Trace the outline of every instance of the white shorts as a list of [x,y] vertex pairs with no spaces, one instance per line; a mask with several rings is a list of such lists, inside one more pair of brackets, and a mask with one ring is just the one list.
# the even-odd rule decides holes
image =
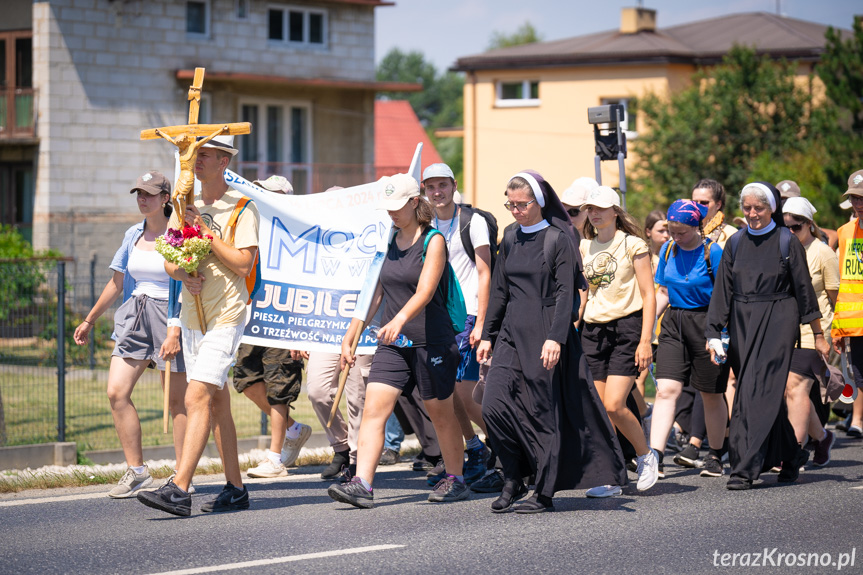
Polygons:
[[227,380],[229,371],[234,362],[244,329],[243,325],[238,326],[211,330],[204,334],[200,331],[182,327],[182,339],[187,378],[189,382],[193,380],[211,384],[221,390]]

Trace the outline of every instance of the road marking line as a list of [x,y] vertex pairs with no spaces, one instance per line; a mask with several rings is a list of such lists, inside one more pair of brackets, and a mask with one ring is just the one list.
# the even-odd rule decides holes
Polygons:
[[405,547],[405,545],[384,544],[386,545],[379,545],[305,554],[268,559],[256,560],[180,570],[173,570],[150,575],[190,575],[247,568],[261,566],[272,565],[312,559],[324,558],[369,552],[395,549]]

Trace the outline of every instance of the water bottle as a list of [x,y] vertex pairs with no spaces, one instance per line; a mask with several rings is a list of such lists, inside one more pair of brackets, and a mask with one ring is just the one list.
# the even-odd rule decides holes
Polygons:
[[[412,346],[412,341],[403,334],[399,334],[395,341],[389,344],[397,347],[404,348]],[[377,339],[378,337],[379,327],[369,327],[369,333]]]
[[721,333],[720,339],[722,344],[723,350],[723,356],[717,356],[717,360],[719,364],[724,364],[727,359],[727,352],[729,347],[730,337],[728,333],[727,329],[723,329]]

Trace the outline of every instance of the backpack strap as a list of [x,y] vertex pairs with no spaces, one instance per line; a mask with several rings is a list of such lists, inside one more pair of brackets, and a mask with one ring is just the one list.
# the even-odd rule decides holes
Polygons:
[[475,263],[475,250],[470,235],[470,227],[473,214],[474,213],[470,206],[461,205],[457,207],[458,215],[458,223],[462,244],[465,251],[471,261]]
[[710,253],[710,248],[713,241],[709,237],[705,237],[703,241],[704,253],[704,258],[708,275],[712,285],[715,281],[714,273],[712,269]]
[[226,235],[227,243],[234,245],[236,225],[241,214],[245,209],[247,205],[252,200],[244,195],[236,205],[230,216],[226,226],[228,228],[228,232]]
[[552,274],[552,276],[556,268],[556,262],[554,257],[556,242],[557,242],[558,234],[553,233],[552,230],[556,230],[560,235],[564,232],[550,225],[544,237],[543,248],[543,257],[547,267]]
[[422,261],[424,264],[426,254],[430,240],[434,235],[444,235],[440,231],[434,228],[430,228],[425,238],[423,247],[422,256]]
[[666,244],[666,248],[664,254],[664,261],[667,263],[670,254],[675,243],[673,239],[670,239]]
[[507,227],[504,232],[503,241],[501,247],[506,258],[514,245],[515,239],[515,228]]
[[730,247],[731,259],[732,263],[735,261],[737,249],[738,249],[740,239],[743,233],[746,233],[745,230],[741,230],[731,235],[726,244],[726,249]]

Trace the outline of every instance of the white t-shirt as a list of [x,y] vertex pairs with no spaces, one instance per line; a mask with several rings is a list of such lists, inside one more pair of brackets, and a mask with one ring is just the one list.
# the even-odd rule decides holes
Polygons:
[[[476,265],[468,256],[462,243],[460,231],[458,227],[459,222],[457,213],[455,218],[447,220],[434,219],[433,223],[446,239],[450,262],[457,277],[463,293],[467,314],[476,316],[478,312],[478,274],[476,270]],[[479,247],[490,245],[488,225],[483,216],[478,213],[474,213],[471,218],[469,226],[470,237],[475,250]]]
[[169,277],[164,268],[164,258],[157,251],[145,251],[134,246],[127,265],[126,273],[130,274],[137,282],[131,295],[136,296],[144,294],[153,299],[162,300],[167,300],[169,293]]

